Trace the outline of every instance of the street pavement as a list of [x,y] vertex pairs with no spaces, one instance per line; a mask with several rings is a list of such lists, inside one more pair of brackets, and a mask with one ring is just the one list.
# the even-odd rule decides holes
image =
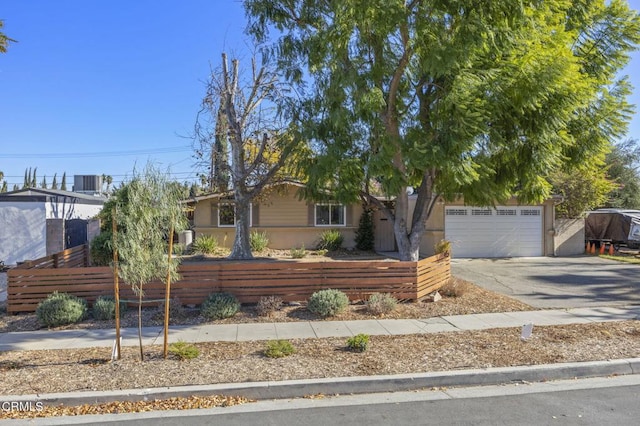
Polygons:
[[471,282],[488,290],[506,295],[540,309],[615,306],[622,306],[640,303],[640,265],[619,262],[588,255],[583,256],[488,259],[452,259],[452,275]]

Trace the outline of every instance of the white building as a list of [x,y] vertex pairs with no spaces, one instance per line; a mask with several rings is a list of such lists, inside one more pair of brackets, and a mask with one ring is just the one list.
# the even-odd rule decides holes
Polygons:
[[61,190],[30,188],[0,194],[0,259],[7,265],[14,265],[18,262],[40,258],[86,242],[88,222],[101,211],[106,198]]

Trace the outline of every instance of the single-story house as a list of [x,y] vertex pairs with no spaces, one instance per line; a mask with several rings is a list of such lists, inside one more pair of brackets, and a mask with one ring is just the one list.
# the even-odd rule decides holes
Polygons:
[[94,226],[99,233],[98,223],[90,222],[101,210],[107,198],[60,190],[29,188],[0,194],[0,259],[7,265],[13,265],[19,262],[35,259],[55,253],[74,246],[83,244],[88,241],[88,234]]
[[[584,248],[584,239],[578,225],[572,246],[559,253],[559,249],[569,238],[565,231],[561,237],[553,208],[560,200],[556,198],[551,198],[543,203],[536,205],[518,205],[515,199],[505,204],[491,208],[465,206],[462,199],[452,203],[438,202],[427,223],[427,231],[423,237],[420,250],[422,255],[427,256],[434,254],[434,245],[443,238],[452,242],[452,256],[457,257],[511,257],[564,255],[581,253]],[[322,232],[327,229],[339,229],[344,237],[344,248],[355,248],[355,234],[363,209],[360,204],[344,205],[337,203],[313,203],[302,198],[299,192],[304,185],[288,181],[278,185],[260,200],[251,204],[251,226],[253,230],[267,233],[270,247],[276,249],[289,249],[302,246],[309,248],[315,247]],[[233,243],[235,232],[235,220],[232,194],[214,193],[195,197],[187,202],[193,206],[192,227],[196,238],[203,234],[215,236],[221,246],[230,247]],[[375,248],[379,251],[395,251],[396,247],[392,223],[380,212],[374,212]],[[415,196],[410,196],[410,209],[415,206]]]
[[[269,239],[269,247],[274,249],[315,248],[322,232],[328,229],[339,229],[344,237],[344,247],[355,247],[355,235],[362,212],[361,204],[345,205],[333,202],[321,203],[309,202],[301,198],[299,192],[304,185],[294,182],[286,182],[268,188],[258,201],[253,202],[250,207],[252,231],[266,232]],[[222,247],[232,247],[235,235],[235,212],[232,195],[227,193],[214,193],[195,197],[187,202],[194,207],[192,222],[192,227],[196,240],[200,234],[215,236]]]

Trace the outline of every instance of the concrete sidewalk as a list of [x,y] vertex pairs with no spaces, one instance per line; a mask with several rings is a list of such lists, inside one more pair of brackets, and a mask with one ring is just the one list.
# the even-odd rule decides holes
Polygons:
[[[347,337],[362,333],[373,335],[402,335],[517,327],[530,323],[541,326],[628,320],[637,319],[640,315],[640,306],[620,307],[579,308],[564,310],[546,310],[449,316],[437,317],[425,319],[390,319],[347,321],[314,321],[270,323],[224,324],[202,324],[191,326],[170,326],[170,341],[202,342],[219,341],[247,341],[283,339],[338,337]],[[116,335],[114,329],[107,329],[50,331],[46,330],[23,332],[0,333],[0,351],[22,350],[65,349],[95,347],[112,347]],[[161,327],[144,327],[143,332],[143,345],[163,344],[163,331]],[[122,329],[123,346],[134,346],[138,344],[137,328]]]

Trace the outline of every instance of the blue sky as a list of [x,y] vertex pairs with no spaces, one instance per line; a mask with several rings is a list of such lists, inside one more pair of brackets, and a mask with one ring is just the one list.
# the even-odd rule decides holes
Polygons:
[[[0,19],[5,20],[4,33],[19,42],[10,46],[8,52],[0,55],[0,165],[11,190],[14,183],[22,185],[25,168],[37,167],[38,183],[45,174],[50,185],[54,173],[67,173],[69,184],[74,174],[109,174],[118,183],[151,160],[179,181],[193,180],[196,175],[193,164],[190,136],[211,64],[217,64],[222,51],[246,57],[252,43],[244,33],[245,21],[241,1],[237,0],[0,0]],[[640,106],[640,53],[635,52],[626,71],[635,87],[631,102]],[[636,113],[629,129],[628,137],[640,140],[640,114]],[[630,0],[630,6],[640,10],[640,0]]]

